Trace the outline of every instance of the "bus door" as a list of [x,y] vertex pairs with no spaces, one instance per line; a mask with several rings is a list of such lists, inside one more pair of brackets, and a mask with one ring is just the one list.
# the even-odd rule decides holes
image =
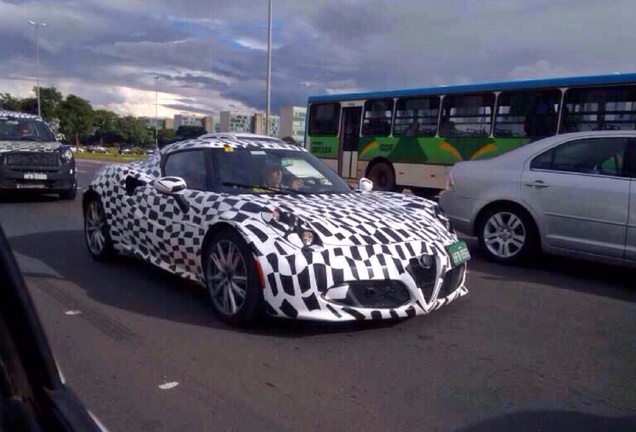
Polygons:
[[357,174],[358,144],[361,123],[362,107],[346,107],[342,109],[343,115],[343,119],[341,126],[338,165],[338,171],[341,177],[348,178],[355,178]]

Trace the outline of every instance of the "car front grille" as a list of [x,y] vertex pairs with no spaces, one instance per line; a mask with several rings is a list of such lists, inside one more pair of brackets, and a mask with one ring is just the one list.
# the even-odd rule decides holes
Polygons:
[[406,304],[410,301],[410,294],[406,286],[401,281],[387,280],[368,280],[364,281],[360,281],[346,282],[349,287],[346,298],[338,302],[354,307],[373,308],[394,308],[402,306]]
[[42,167],[51,168],[59,166],[59,160],[57,155],[53,153],[22,152],[24,153],[13,153],[5,155],[6,165],[12,167]]
[[467,265],[463,264],[450,270],[446,273],[438,298],[442,298],[446,297],[456,290],[460,285],[462,281],[465,271]]

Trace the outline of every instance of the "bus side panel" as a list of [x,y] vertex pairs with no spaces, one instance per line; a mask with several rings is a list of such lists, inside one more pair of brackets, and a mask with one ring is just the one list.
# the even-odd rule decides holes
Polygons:
[[338,159],[339,137],[331,135],[327,136],[313,135],[309,137],[307,145],[308,150],[317,157],[321,159]]

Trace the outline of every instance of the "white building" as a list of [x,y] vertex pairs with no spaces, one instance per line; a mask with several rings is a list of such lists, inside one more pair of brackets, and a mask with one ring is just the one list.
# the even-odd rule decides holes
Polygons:
[[222,111],[220,114],[220,120],[218,130],[218,132],[250,133],[252,130],[253,114],[230,111]]
[[[266,113],[254,113],[253,131],[252,132],[256,134],[265,135],[266,129]],[[267,135],[274,137],[280,137],[279,133],[280,131],[280,117],[270,113],[269,123],[270,121],[269,134]]]
[[215,128],[214,123],[214,119],[210,116],[205,117],[189,115],[178,114],[174,116],[174,123],[173,127],[176,131],[181,126],[195,126],[202,127],[209,133],[213,132]]
[[302,145],[304,142],[305,129],[307,112],[307,107],[293,106],[290,105],[281,107],[280,112],[280,137],[282,138],[290,136],[298,143]]

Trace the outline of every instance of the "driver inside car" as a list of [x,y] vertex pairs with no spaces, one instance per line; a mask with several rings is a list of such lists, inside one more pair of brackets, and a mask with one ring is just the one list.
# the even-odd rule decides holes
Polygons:
[[[265,166],[265,186],[272,188],[278,188],[285,187],[283,184],[283,174],[280,165],[271,163],[267,163]],[[302,187],[303,185],[302,181],[298,177],[293,176],[290,187],[296,190]]]

